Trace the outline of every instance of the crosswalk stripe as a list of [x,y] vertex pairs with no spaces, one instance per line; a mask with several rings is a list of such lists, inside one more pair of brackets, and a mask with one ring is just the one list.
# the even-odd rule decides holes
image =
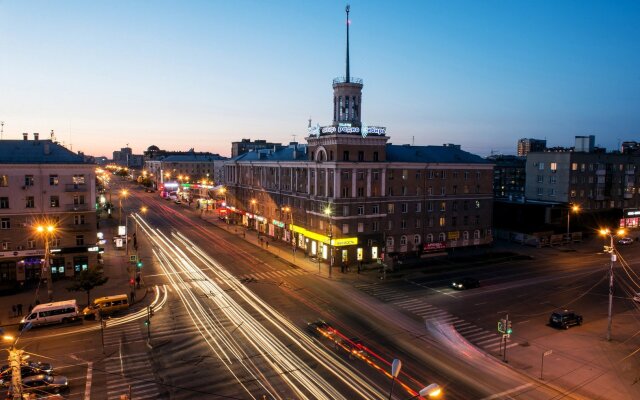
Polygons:
[[494,337],[479,341],[474,342],[478,345],[484,345],[488,343],[499,341],[501,340],[501,338],[494,336]]
[[465,338],[472,341],[477,341],[480,339],[488,337],[495,337],[495,334],[483,330],[469,335],[464,335]]
[[483,331],[483,328],[478,327],[474,325],[460,329],[456,329],[458,332],[464,336],[468,334],[469,333],[474,332]]

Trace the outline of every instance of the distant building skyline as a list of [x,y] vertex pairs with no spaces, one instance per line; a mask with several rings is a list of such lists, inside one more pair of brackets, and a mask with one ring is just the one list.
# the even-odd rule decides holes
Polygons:
[[[327,126],[333,119],[325,104],[332,94],[330,76],[341,76],[344,70],[344,2],[244,2],[132,3],[122,7],[107,3],[59,2],[2,2],[0,8],[4,23],[0,27],[0,51],[6,61],[0,65],[0,113],[4,139],[20,139],[22,133],[55,131],[59,141],[73,150],[96,156],[108,155],[127,144],[138,154],[152,144],[169,149],[184,150],[194,147],[229,157],[231,142],[246,138],[286,144],[306,137],[307,120]],[[613,5],[602,2],[420,2],[398,5],[386,2],[351,1],[351,73],[371,83],[362,94],[368,110],[360,116],[364,125],[385,124],[394,144],[437,145],[453,143],[474,154],[514,154],[518,137],[553,139],[551,146],[571,146],[575,136],[597,136],[596,146],[614,150],[624,142],[637,141],[640,130],[640,80],[636,78],[640,55],[639,2],[621,1]]]

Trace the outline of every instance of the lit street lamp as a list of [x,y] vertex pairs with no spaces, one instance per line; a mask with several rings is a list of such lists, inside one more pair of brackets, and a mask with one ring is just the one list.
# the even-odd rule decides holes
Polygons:
[[567,237],[570,241],[570,216],[572,211],[577,214],[580,210],[580,208],[578,205],[575,205],[571,206],[567,211]]
[[600,230],[600,234],[606,237],[608,236],[610,239],[610,246],[605,246],[605,251],[610,253],[609,278],[609,291],[608,314],[607,341],[611,341],[612,313],[612,307],[614,284],[613,266],[615,261],[617,257],[616,253],[614,237],[618,236],[619,237],[625,234],[625,230],[620,228],[615,236],[610,230],[605,228]]
[[419,391],[418,394],[415,395],[408,399],[406,400],[410,400],[415,399],[419,397],[424,397],[435,398],[439,397],[442,393],[442,389],[441,388],[438,384],[434,383],[432,383]]
[[45,248],[44,255],[44,262],[42,268],[42,276],[46,277],[47,286],[48,300],[52,302],[53,296],[52,279],[50,265],[49,266],[50,241],[52,236],[55,232],[55,226],[51,224],[44,225],[36,225],[36,231],[39,235],[43,237],[44,241]]
[[119,198],[119,224],[121,227],[122,223],[122,197],[125,197],[125,200],[128,194],[128,192],[126,189],[122,189],[124,190],[121,190]]

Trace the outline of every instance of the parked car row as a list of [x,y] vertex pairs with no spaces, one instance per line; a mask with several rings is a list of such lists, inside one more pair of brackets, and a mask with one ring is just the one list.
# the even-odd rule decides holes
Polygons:
[[[23,393],[33,393],[37,394],[48,393],[61,393],[69,390],[69,382],[67,377],[59,375],[54,375],[54,370],[52,365],[48,363],[36,362],[25,362],[21,364],[22,388]],[[10,366],[6,365],[0,368],[0,386],[6,388],[11,385],[13,369]]]

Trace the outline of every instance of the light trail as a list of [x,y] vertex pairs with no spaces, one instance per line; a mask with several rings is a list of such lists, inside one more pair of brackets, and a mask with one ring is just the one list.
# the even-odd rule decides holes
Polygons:
[[[251,388],[246,384],[246,375],[250,376],[255,384],[275,399],[283,399],[292,397],[282,393],[280,382],[290,390],[297,399],[346,399],[340,392],[296,355],[290,348],[266,328],[265,324],[249,313],[231,294],[237,296],[250,310],[269,323],[291,343],[355,393],[360,399],[386,399],[386,390],[378,387],[347,364],[335,354],[320,345],[243,285],[205,252],[181,234],[175,233],[168,237],[159,230],[154,229],[136,214],[135,218],[154,246],[153,251],[164,273],[187,310],[190,318],[207,345],[251,398],[255,398],[255,387]],[[192,258],[202,263],[208,272],[223,283],[218,284],[193,262]],[[183,246],[190,254],[184,253]]]

